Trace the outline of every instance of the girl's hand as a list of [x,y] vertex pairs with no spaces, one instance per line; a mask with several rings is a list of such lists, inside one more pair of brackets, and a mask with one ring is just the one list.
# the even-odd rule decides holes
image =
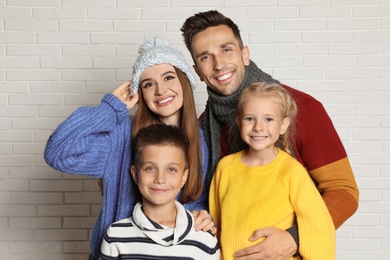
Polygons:
[[133,96],[131,96],[131,92],[130,87],[131,81],[127,81],[121,85],[116,89],[112,92],[112,94],[121,100],[127,107],[127,109],[132,109],[138,101],[138,93],[137,93]]
[[205,232],[207,231],[211,231],[211,233],[215,235],[217,231],[217,228],[216,228],[211,216],[206,210],[202,210],[198,211],[192,211],[191,213],[193,214],[195,223],[194,224],[195,229],[196,231],[200,231],[201,230]]

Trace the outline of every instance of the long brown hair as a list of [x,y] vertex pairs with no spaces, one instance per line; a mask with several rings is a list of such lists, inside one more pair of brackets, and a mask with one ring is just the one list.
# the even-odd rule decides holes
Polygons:
[[[186,184],[184,186],[179,201],[182,203],[188,203],[194,201],[200,197],[203,188],[202,171],[202,161],[200,143],[199,127],[196,112],[196,108],[192,89],[189,81],[185,74],[180,70],[175,67],[174,68],[183,89],[183,105],[181,109],[181,114],[180,127],[189,143],[188,159],[189,163],[189,172]],[[139,86],[138,91],[139,97],[137,110],[133,120],[132,137],[136,136],[139,130],[150,125],[162,123],[158,116],[149,109],[144,100],[141,87]]]
[[274,102],[280,105],[283,118],[287,117],[290,118],[290,124],[285,133],[281,135],[275,144],[275,146],[291,155],[292,153],[290,146],[289,139],[290,133],[294,126],[294,122],[297,111],[297,107],[295,102],[291,95],[283,87],[278,84],[261,82],[252,84],[243,90],[238,100],[237,113],[238,118],[242,113],[242,108],[243,104],[251,97],[261,97],[270,98]]

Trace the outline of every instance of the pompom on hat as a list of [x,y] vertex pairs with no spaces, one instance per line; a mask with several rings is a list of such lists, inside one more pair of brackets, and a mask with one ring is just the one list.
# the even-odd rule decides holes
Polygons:
[[196,81],[192,72],[184,57],[181,52],[174,48],[168,40],[157,37],[153,38],[145,41],[140,47],[138,51],[139,56],[133,67],[133,73],[132,82],[130,87],[133,95],[138,92],[139,82],[140,77],[143,71],[147,68],[153,65],[164,64],[169,64],[177,68],[183,72],[189,80],[190,84],[193,89],[196,85]]

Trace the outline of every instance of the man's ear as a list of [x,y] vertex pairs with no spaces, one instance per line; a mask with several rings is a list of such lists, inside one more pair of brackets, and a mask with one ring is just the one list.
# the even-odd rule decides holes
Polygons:
[[180,187],[183,187],[186,182],[188,177],[189,169],[186,169],[183,174],[182,181],[182,186]]
[[243,61],[245,66],[248,66],[250,63],[250,53],[249,48],[248,46],[244,46],[242,50]]
[[289,117],[285,117],[282,122],[281,128],[280,131],[280,135],[284,134],[287,130],[289,126],[291,121]]
[[135,183],[138,184],[138,179],[136,167],[133,165],[131,167],[131,174]]
[[197,65],[193,65],[193,67],[196,73],[199,77],[202,82],[204,82],[204,78],[203,77],[199,72]]

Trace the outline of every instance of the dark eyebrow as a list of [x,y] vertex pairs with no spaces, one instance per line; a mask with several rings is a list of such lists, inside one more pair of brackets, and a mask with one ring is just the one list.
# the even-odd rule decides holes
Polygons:
[[[220,49],[226,48],[226,47],[231,45],[235,46],[234,43],[230,42],[226,42],[228,43],[224,43],[220,45]],[[202,52],[195,56],[197,57],[194,58],[198,58],[209,53],[209,51],[205,50],[207,51]]]
[[161,76],[168,75],[166,74],[171,74],[171,73],[176,75],[176,72],[174,71],[167,71],[163,73],[162,72]]
[[[162,73],[160,76],[163,76],[169,74],[175,74],[176,76],[176,72],[175,71],[171,71],[169,70],[167,71]],[[146,78],[142,80],[142,82],[141,80],[139,84],[140,84],[141,86],[144,81],[152,80],[152,78]]]
[[219,47],[224,48],[231,45],[235,46],[234,43],[228,42],[227,43],[221,44],[221,46]]
[[196,58],[198,58],[207,54],[208,54],[208,51],[203,51],[205,52],[202,52],[197,55],[196,54]]

